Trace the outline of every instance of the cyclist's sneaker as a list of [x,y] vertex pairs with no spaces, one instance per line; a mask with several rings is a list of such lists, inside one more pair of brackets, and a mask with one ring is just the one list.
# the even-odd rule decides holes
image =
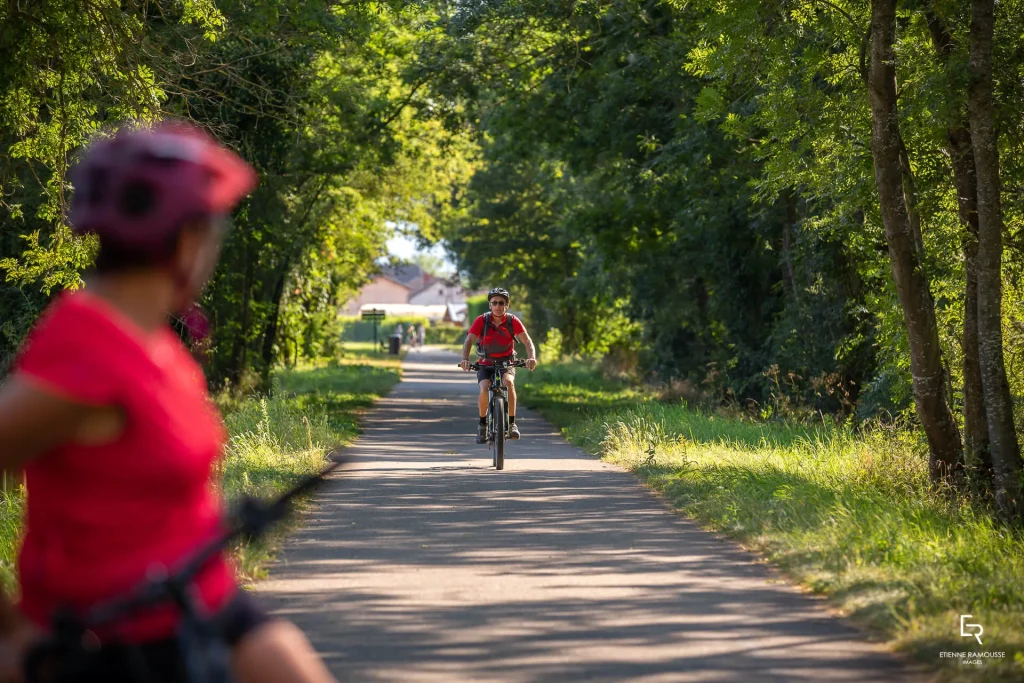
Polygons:
[[487,442],[487,430],[486,425],[482,424],[478,424],[478,428],[476,440],[477,444],[483,444]]
[[509,428],[509,440],[515,440],[519,439],[521,435],[517,424],[511,424]]

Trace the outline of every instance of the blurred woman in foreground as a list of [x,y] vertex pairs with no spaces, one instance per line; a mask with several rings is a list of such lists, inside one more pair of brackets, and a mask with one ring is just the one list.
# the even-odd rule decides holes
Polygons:
[[[173,567],[222,530],[222,503],[211,482],[212,467],[221,456],[226,430],[208,398],[203,372],[168,326],[169,316],[184,312],[200,293],[217,263],[230,211],[255,186],[255,173],[244,161],[195,128],[167,123],[145,130],[124,130],[90,148],[71,174],[76,190],[69,219],[75,233],[97,233],[100,245],[95,269],[84,290],[60,294],[39,319],[16,359],[11,377],[0,388],[0,468],[26,471],[27,505],[23,542],[18,561],[21,593],[17,607],[0,594],[0,680],[21,681],[24,652],[48,627],[56,610],[68,607],[78,612],[126,593],[145,580],[154,567]],[[237,586],[231,564],[222,555],[203,568],[195,583],[198,599],[212,613],[232,651],[232,670],[241,683],[321,682],[334,680],[297,627],[268,615]],[[82,680],[131,681],[140,661],[154,682],[186,680],[175,634],[179,616],[172,605],[141,612],[96,636],[102,646]]]

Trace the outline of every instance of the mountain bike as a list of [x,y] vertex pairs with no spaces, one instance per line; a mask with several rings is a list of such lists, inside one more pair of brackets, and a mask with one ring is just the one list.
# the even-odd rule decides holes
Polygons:
[[210,614],[198,603],[193,584],[197,575],[206,564],[238,538],[257,538],[288,514],[293,500],[322,482],[326,476],[346,463],[348,458],[331,456],[332,463],[316,474],[306,477],[276,499],[265,501],[246,496],[236,503],[225,530],[164,576],[152,577],[127,595],[95,606],[83,615],[62,609],[53,616],[49,635],[31,648],[26,658],[24,669],[28,683],[60,683],[81,681],[82,671],[97,648],[94,633],[142,610],[166,603],[174,603],[182,612],[177,634],[182,659],[189,683],[231,683],[234,679],[230,669],[230,650],[217,623],[216,614]]
[[526,367],[526,362],[521,360],[501,360],[495,359],[492,366],[482,366],[478,364],[470,364],[469,368],[475,372],[482,368],[495,367],[495,377],[491,383],[487,414],[487,442],[492,451],[492,463],[496,470],[503,470],[504,464],[504,445],[508,435],[509,426],[507,409],[508,403],[508,389],[505,383],[505,376],[511,368],[520,367]]

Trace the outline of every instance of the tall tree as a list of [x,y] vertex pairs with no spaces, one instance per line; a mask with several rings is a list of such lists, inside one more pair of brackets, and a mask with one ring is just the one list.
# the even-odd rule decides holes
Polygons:
[[867,73],[867,85],[872,117],[871,145],[876,184],[891,264],[908,333],[915,405],[929,444],[929,470],[933,481],[949,481],[962,467],[962,452],[959,430],[949,407],[933,300],[920,258],[918,233],[911,211],[913,200],[904,179],[905,169],[901,157],[904,146],[901,137],[897,106],[895,38],[896,32],[896,0],[871,0],[870,61]]
[[[977,270],[978,236],[977,175],[967,113],[963,107],[954,105],[947,116],[946,127],[946,148],[950,160],[956,192],[959,217],[964,229],[963,244],[965,279],[964,314],[962,341],[963,363],[964,429],[965,445],[975,464],[979,464],[986,476],[991,476],[992,466],[979,354],[978,297],[978,274]],[[944,17],[933,0],[924,9],[933,45],[940,63],[947,74],[950,99],[959,100],[953,94],[958,79],[949,73],[959,65],[954,59],[958,46]]]
[[1002,240],[1003,226],[1000,191],[998,136],[993,88],[993,38],[995,22],[994,0],[973,0],[970,35],[970,80],[968,88],[968,107],[977,178],[978,245],[978,330],[980,366],[988,420],[996,501],[1002,512],[1015,516],[1024,513],[1020,487],[1021,456],[1013,418],[1012,402],[1004,364],[1002,326]]

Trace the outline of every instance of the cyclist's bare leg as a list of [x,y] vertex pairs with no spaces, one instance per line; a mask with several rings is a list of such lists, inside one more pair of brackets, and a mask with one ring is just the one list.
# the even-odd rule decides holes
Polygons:
[[244,636],[232,651],[232,667],[239,683],[336,683],[334,676],[330,673],[301,630],[287,620],[274,620],[263,624]]
[[508,412],[509,416],[516,416],[517,399],[513,375],[510,374],[505,376],[505,383],[508,390]]
[[486,417],[489,398],[489,390],[491,386],[491,380],[488,379],[479,381],[480,392],[478,398],[478,417]]

